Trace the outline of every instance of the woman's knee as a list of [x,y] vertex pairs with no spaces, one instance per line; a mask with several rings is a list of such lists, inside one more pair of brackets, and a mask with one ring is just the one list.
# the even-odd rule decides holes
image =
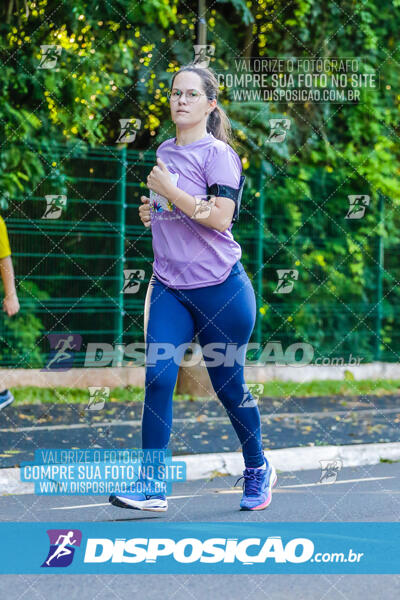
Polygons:
[[176,370],[165,368],[165,364],[164,366],[147,367],[146,370],[145,384],[146,390],[151,390],[152,394],[162,393],[164,394],[174,389],[177,376]]

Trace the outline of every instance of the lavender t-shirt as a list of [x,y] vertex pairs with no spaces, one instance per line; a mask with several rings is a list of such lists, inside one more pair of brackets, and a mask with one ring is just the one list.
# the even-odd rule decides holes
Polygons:
[[[242,256],[241,246],[235,241],[231,232],[232,223],[226,231],[221,232],[201,224],[201,220],[192,219],[167,199],[150,191],[150,206],[152,241],[154,256],[153,270],[156,277],[167,286],[176,289],[189,289],[209,286],[221,283],[228,277],[232,267]],[[183,146],[176,145],[176,138],[167,139],[158,148],[156,154],[166,165],[171,174],[171,179],[177,187],[192,195],[205,195],[207,186],[216,183],[237,189],[239,187],[242,165],[239,157],[230,145],[214,137],[212,133],[208,133],[204,138]]]

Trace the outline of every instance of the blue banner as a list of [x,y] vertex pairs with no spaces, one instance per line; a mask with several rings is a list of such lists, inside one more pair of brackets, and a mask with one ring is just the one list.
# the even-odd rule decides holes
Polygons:
[[0,573],[7,574],[69,573],[73,574],[116,573],[151,573],[258,574],[262,573],[315,574],[400,574],[400,523],[355,523],[319,522],[271,523],[203,522],[199,523],[177,522],[137,522],[133,517],[132,521],[118,522],[44,522],[0,522]]
[[135,448],[129,449],[54,449],[36,449],[34,462],[20,462],[20,477],[21,481],[34,483],[34,493],[38,495],[103,495],[120,492],[125,493],[143,492],[156,494],[161,493],[172,495],[172,482],[186,481],[186,463],[182,461],[173,461],[171,450],[149,449],[143,450]]

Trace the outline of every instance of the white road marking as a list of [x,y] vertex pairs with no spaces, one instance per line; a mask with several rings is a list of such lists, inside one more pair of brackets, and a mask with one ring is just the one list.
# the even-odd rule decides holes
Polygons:
[[[384,477],[376,477],[341,480],[335,482],[331,484],[315,483],[310,483],[296,484],[284,486],[280,486],[274,490],[276,491],[288,488],[299,488],[304,487],[333,485],[337,484],[350,483],[392,479],[396,477],[392,476],[386,476]],[[84,508],[91,508],[110,505],[110,502],[104,503],[96,503],[90,504],[59,507],[51,507],[51,510],[70,510]],[[241,487],[240,489],[213,490],[208,493],[229,494],[242,493],[243,491]],[[193,494],[191,495],[185,495],[167,496],[167,500],[200,497],[208,494]],[[46,508],[42,510],[49,510]]]
[[[101,506],[106,506],[111,504],[107,502],[105,503],[87,504],[83,505],[79,505],[60,507],[51,507],[52,510],[67,510],[83,508],[89,508]],[[193,495],[189,495],[171,496],[167,496],[167,500],[186,498],[189,498],[198,497],[206,494],[195,494]],[[47,507],[46,509],[42,509],[44,510],[48,510]]]
[[329,484],[316,482],[317,483],[306,483],[289,485],[283,486],[279,486],[279,489],[286,488],[309,487],[312,486],[317,486],[321,487],[322,486],[339,484],[348,483],[362,482],[367,481],[374,481],[378,480],[391,479],[395,476],[386,476],[384,477],[376,477],[364,478],[344,480],[337,480],[333,483]]

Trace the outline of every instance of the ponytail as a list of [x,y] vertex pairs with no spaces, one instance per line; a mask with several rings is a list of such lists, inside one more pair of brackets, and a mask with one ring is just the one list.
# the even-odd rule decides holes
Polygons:
[[217,105],[213,111],[209,115],[207,121],[207,131],[212,133],[214,137],[223,141],[228,144],[232,144],[232,133],[230,121],[225,112],[221,107]]

